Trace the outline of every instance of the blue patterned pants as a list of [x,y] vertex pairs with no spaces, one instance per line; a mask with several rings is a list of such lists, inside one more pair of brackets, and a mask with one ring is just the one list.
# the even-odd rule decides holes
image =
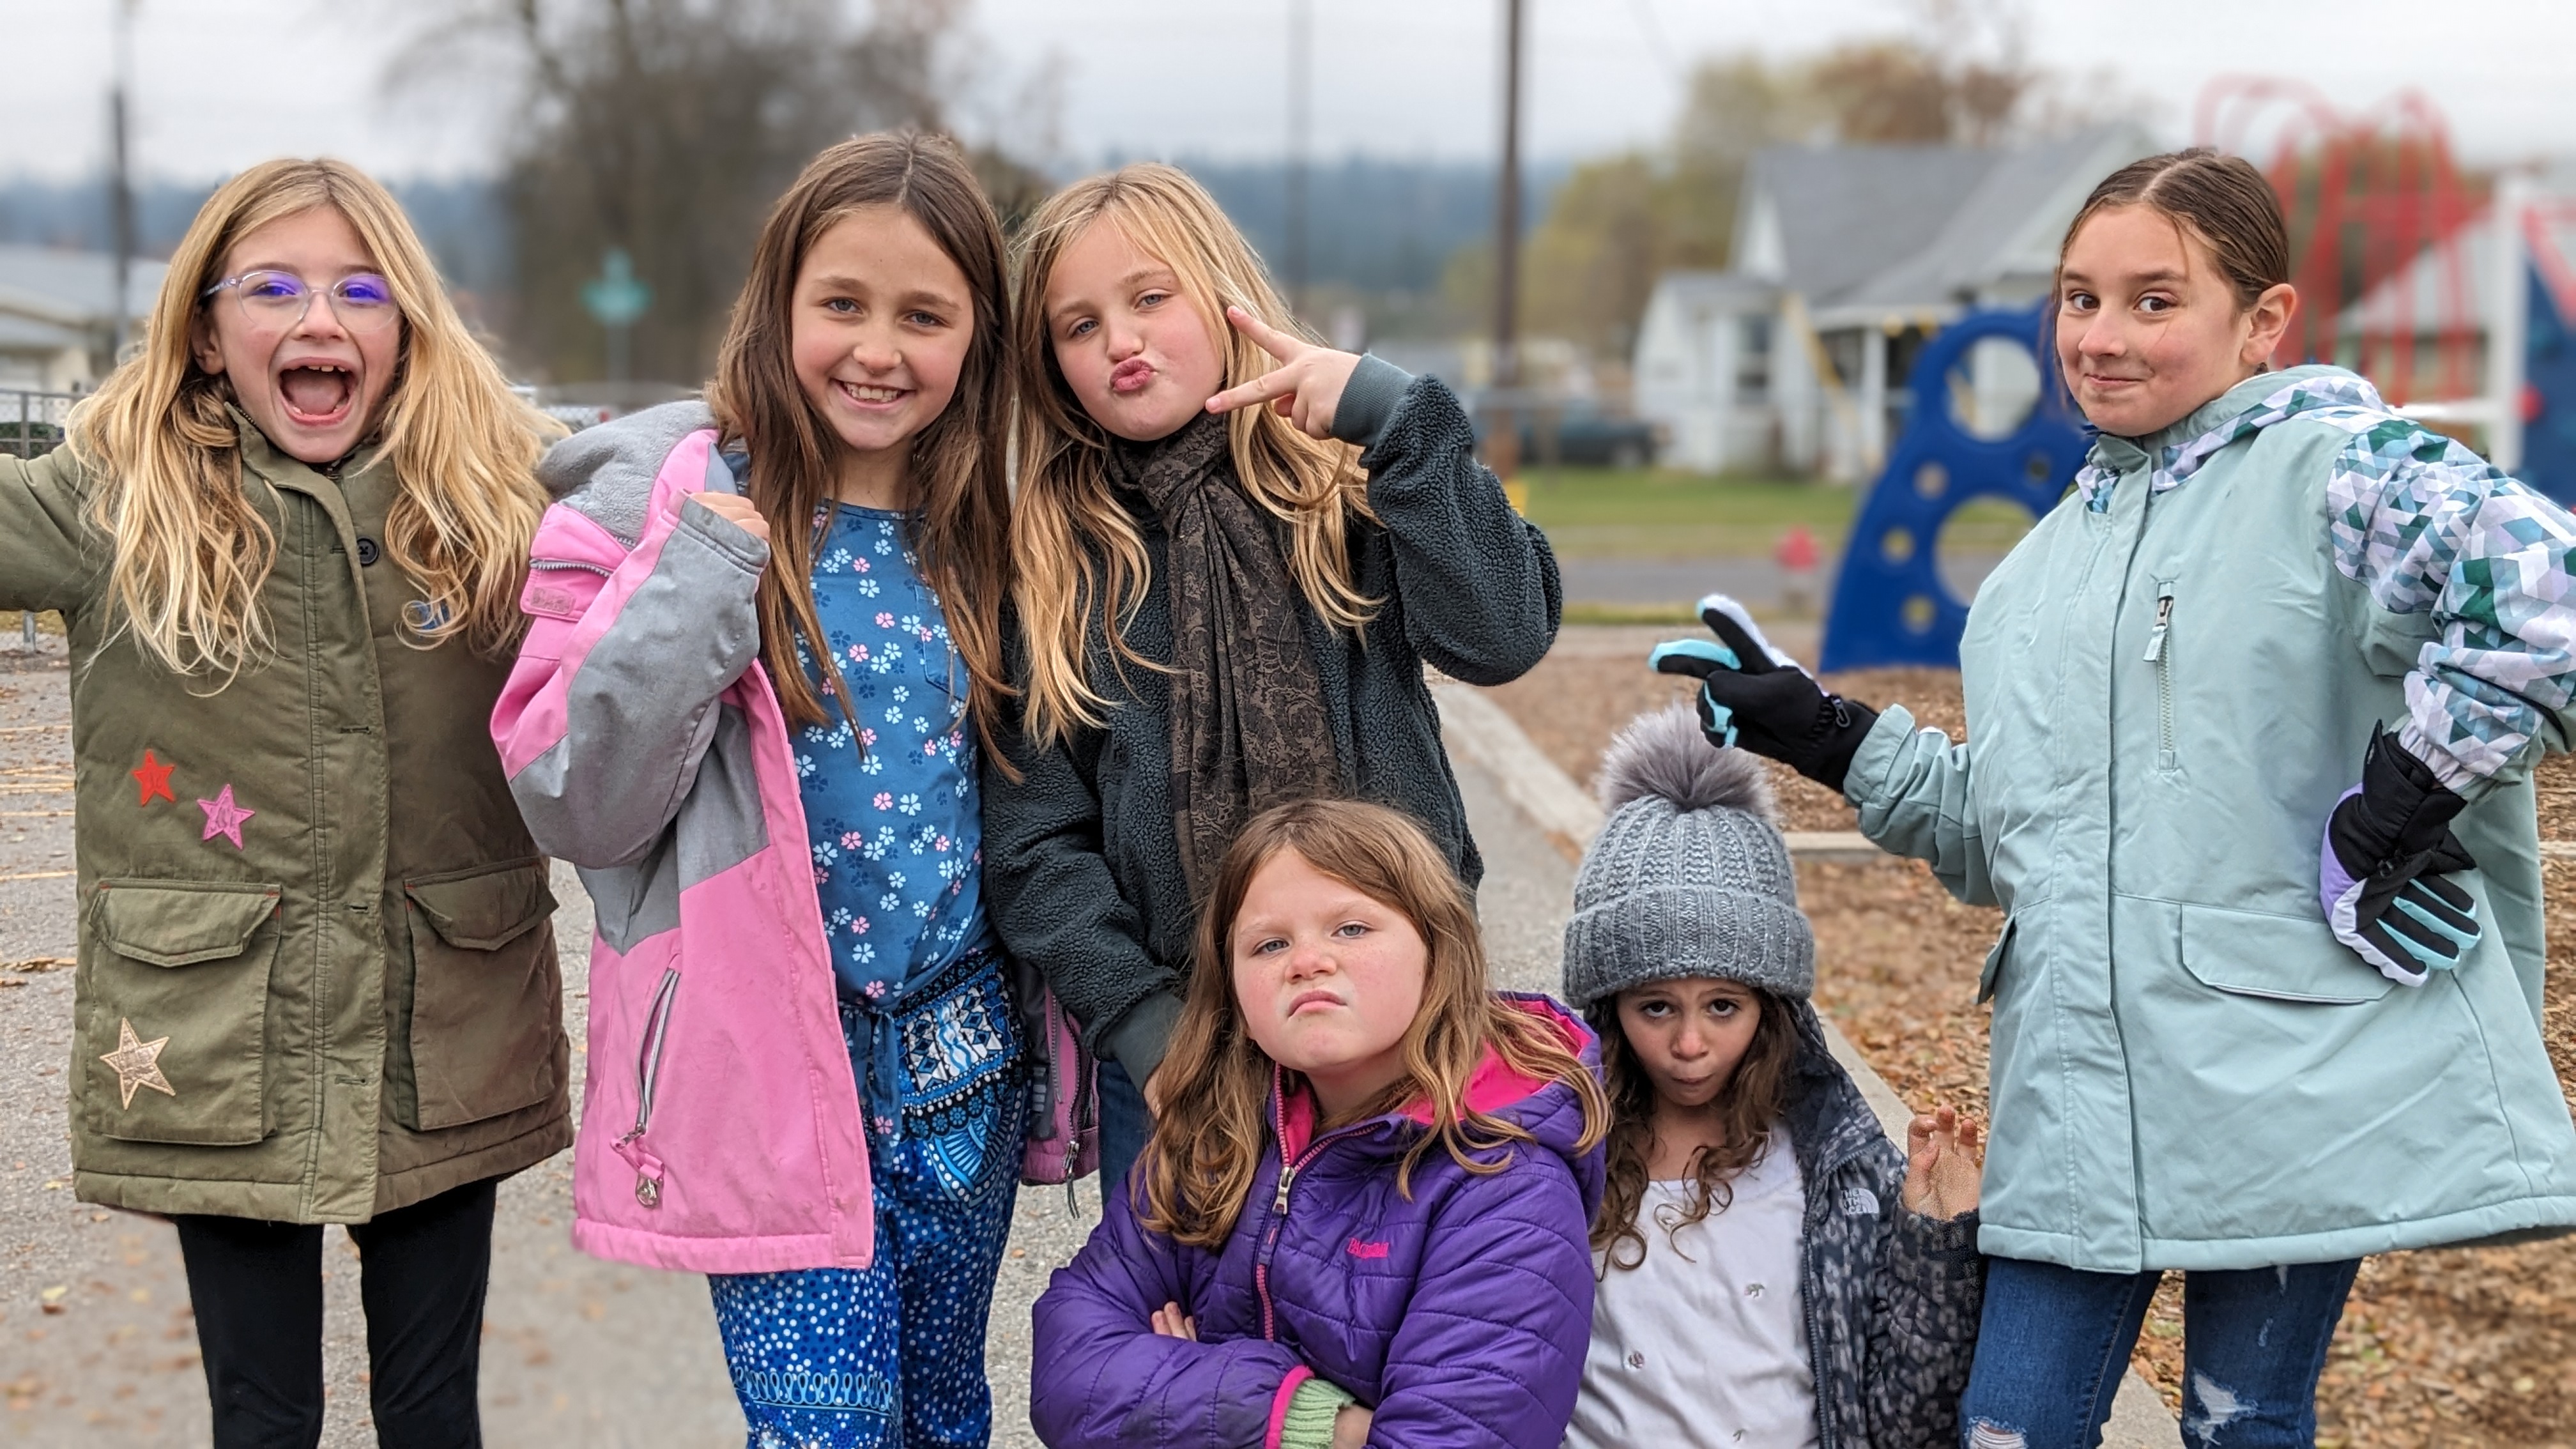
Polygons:
[[[983,1358],[990,1301],[1018,1187],[1025,1106],[1019,1043],[997,958],[978,953],[897,1015],[901,1032],[900,1119],[893,1132],[870,1130],[876,1259],[870,1268],[710,1276],[728,1367],[756,1449],[980,1449],[989,1441],[992,1411]],[[845,1006],[844,1025],[866,1099],[873,1021],[863,1013]]]

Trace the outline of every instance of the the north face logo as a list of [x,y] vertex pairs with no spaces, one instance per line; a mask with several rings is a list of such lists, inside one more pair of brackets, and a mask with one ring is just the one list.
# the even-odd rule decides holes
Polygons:
[[1855,1186],[1845,1188],[1841,1194],[1842,1211],[1849,1216],[1876,1216],[1881,1212],[1880,1200],[1868,1189]]
[[1348,1241],[1347,1251],[1350,1256],[1362,1259],[1384,1259],[1388,1257],[1390,1244],[1386,1241],[1366,1242],[1354,1237]]

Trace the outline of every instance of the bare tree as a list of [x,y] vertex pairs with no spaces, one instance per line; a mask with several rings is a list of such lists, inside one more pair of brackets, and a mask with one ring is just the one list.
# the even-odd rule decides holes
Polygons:
[[[772,202],[814,151],[859,131],[894,127],[943,128],[951,99],[967,87],[962,0],[881,0],[856,24],[836,0],[453,0],[433,49],[500,59],[517,93],[502,182],[513,243],[517,298],[506,328],[520,365],[547,379],[578,380],[603,375],[604,331],[584,310],[580,292],[611,250],[623,251],[653,299],[632,332],[633,375],[690,384],[705,376],[758,228]],[[997,180],[1016,173],[996,155],[987,160]]]

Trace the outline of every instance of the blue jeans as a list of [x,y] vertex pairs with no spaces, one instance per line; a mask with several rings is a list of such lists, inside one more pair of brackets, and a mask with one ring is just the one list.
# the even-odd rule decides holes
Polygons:
[[[2162,1274],[2091,1273],[2038,1262],[1997,1257],[1989,1260],[1977,1353],[1960,1414],[1962,1441],[1972,1449],[2091,1449],[2096,1443]],[[2359,1265],[2357,1260],[2238,1271],[2194,1271],[2185,1275],[2185,1387],[2181,1437],[2195,1449],[2280,1449],[2312,1445],[2315,1431],[2315,1392],[2333,1332]]]
[[1140,1088],[1119,1063],[1103,1059],[1098,1065],[1096,1074],[1101,1133],[1101,1184],[1103,1210],[1115,1186],[1125,1179],[1143,1152],[1154,1124]]

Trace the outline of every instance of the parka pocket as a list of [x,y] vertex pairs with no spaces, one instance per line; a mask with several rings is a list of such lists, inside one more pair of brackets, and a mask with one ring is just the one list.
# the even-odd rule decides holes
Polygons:
[[404,881],[413,970],[407,1038],[411,1066],[409,1102],[395,1091],[396,1117],[414,1130],[438,1130],[479,1121],[541,1102],[557,1088],[554,1045],[559,1031],[560,987],[550,917],[555,908],[543,860],[520,861]]
[[1996,940],[1984,959],[1978,984],[1976,1002],[1981,1005],[1991,1000],[1995,994],[2000,973],[2007,959],[2016,930],[2018,918],[2008,916]]
[[113,879],[101,882],[89,904],[82,979],[80,1068],[89,1119],[104,1137],[133,1141],[229,1146],[259,1142],[269,1129],[264,1090],[267,1003],[280,937],[281,887],[277,884]]
[[2386,997],[2395,985],[2336,939],[2331,928],[2322,920],[2184,904],[2179,909],[2179,950],[2185,970],[2202,985],[2230,994],[2317,1005],[2355,1005]]

